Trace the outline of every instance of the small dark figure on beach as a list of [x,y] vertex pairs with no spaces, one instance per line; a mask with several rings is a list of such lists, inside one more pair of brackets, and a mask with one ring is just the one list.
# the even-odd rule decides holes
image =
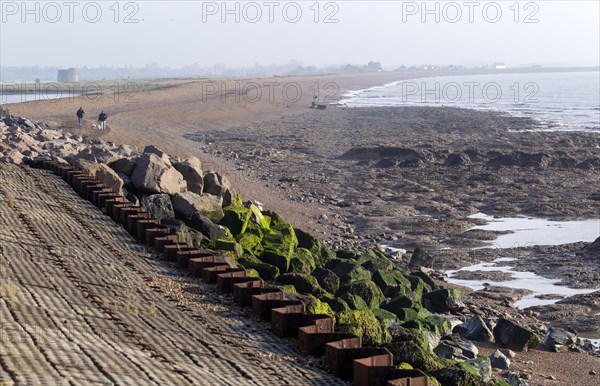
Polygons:
[[79,126],[80,127],[82,127],[82,123],[85,113],[82,107],[80,107],[77,112],[76,114],[78,118]]
[[98,123],[100,131],[101,130],[105,130],[105,122],[107,118],[107,114],[102,110],[98,118]]

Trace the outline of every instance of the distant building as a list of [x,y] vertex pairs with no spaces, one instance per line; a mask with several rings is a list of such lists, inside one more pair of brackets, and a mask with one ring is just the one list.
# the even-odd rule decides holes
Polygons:
[[59,70],[58,71],[57,81],[60,82],[68,83],[73,82],[78,82],[78,78],[77,71],[75,68],[71,68],[67,69],[63,69]]
[[380,62],[376,62],[370,61],[367,65],[367,71],[372,71],[381,72],[382,70],[382,66]]
[[503,63],[494,63],[493,66],[496,69],[503,70],[501,69],[505,69],[508,67]]

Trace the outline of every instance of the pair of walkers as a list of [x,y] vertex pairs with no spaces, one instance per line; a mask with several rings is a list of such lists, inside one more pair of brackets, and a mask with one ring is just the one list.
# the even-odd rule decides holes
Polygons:
[[[100,130],[105,130],[105,123],[107,119],[107,114],[102,110],[103,111],[99,114],[98,121],[98,126]],[[81,106],[75,115],[78,117],[79,127],[82,127],[83,118],[85,114],[85,112]]]

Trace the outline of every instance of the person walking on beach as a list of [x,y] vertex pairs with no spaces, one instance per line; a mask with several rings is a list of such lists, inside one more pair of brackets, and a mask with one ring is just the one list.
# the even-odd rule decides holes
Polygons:
[[101,130],[105,130],[105,122],[107,118],[107,114],[102,110],[98,118],[98,123],[100,131]]
[[80,127],[82,127],[82,123],[85,113],[82,107],[80,107],[76,114],[78,118],[79,126]]

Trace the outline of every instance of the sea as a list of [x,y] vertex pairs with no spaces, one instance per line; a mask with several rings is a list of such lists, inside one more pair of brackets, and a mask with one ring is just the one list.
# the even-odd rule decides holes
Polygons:
[[600,70],[585,72],[553,72],[442,76],[399,81],[371,88],[347,92],[338,103],[350,107],[389,106],[447,106],[499,112],[521,117],[530,117],[538,123],[536,130],[553,131],[588,131],[600,133]]

